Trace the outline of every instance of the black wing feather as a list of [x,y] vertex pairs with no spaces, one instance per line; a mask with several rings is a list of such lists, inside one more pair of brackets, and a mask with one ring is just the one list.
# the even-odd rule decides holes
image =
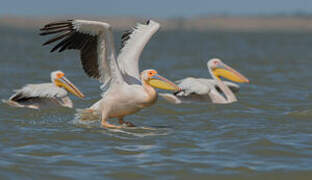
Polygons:
[[73,20],[67,20],[63,21],[56,21],[48,24],[44,26],[44,28],[46,27],[50,27],[52,26],[56,27],[54,26],[65,25],[71,25],[71,24]]
[[67,36],[69,36],[70,33],[72,33],[72,31],[66,31],[66,32],[51,39],[47,41],[42,45],[45,45],[50,44]]
[[[137,29],[137,28],[135,25],[131,30],[127,30],[122,33],[121,40],[121,45],[120,49],[121,49],[125,46],[126,42],[130,39],[130,35],[132,34],[135,29]],[[148,25],[150,22],[150,20],[147,20],[145,24]]]
[[125,45],[128,39],[129,41],[130,37],[130,36],[133,32],[133,30],[129,30],[125,31],[122,35],[121,40],[121,45],[120,49],[122,49]]
[[70,40],[70,37],[69,39],[70,36],[64,39],[55,46],[54,46],[50,52],[54,52],[56,50],[60,48]]
[[9,99],[12,101],[14,101],[20,103],[26,102],[30,100],[38,99],[41,97],[35,96],[31,96],[33,97],[26,96],[21,92],[14,95],[14,96]]
[[46,30],[52,30],[62,28],[69,27],[73,26],[70,24],[67,24],[63,25],[58,25],[46,27],[46,26],[40,29],[41,31]]
[[82,65],[84,70],[89,77],[97,78],[101,77],[98,69],[97,52],[97,36],[94,36],[77,31],[73,26],[73,20],[69,20],[65,21],[59,21],[47,24],[39,30],[41,31],[40,35],[45,36],[45,35],[58,34],[44,43],[42,45],[47,45],[59,41],[51,50],[50,52],[56,51],[61,52],[68,49],[75,49],[80,50],[80,56]]
[[53,34],[66,31],[71,29],[67,27],[63,28],[61,28],[50,30],[43,30],[45,31],[39,34],[41,35],[46,35]]

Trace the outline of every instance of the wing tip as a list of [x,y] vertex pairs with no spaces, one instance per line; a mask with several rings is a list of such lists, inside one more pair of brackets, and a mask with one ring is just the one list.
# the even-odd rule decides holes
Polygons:
[[45,34],[41,34],[50,30],[63,28],[67,27],[71,27],[72,25],[72,21],[73,23],[74,19],[68,19],[70,20],[56,21],[52,22],[44,25],[43,27],[38,30],[43,31],[45,31],[39,34],[42,35],[47,35]]
[[159,26],[161,25],[157,22],[152,20],[153,19],[148,19],[145,24],[146,25],[155,25]]

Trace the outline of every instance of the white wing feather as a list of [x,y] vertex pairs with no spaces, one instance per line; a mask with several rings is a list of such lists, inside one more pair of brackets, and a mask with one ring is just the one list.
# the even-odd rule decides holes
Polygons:
[[97,44],[98,64],[98,69],[101,75],[100,80],[103,84],[104,87],[110,80],[120,80],[120,71],[117,65],[115,57],[115,50],[113,37],[111,25],[107,23],[103,22],[94,21],[78,20],[74,20],[72,24],[73,24],[73,28],[77,30],[79,32],[88,34],[93,36],[97,36],[98,40]]
[[160,27],[159,23],[151,20],[146,24],[137,24],[129,36],[129,38],[125,43],[117,59],[118,61],[119,67],[123,75],[129,76],[138,80],[140,80],[139,73],[139,58],[145,46],[152,36]]
[[67,96],[67,91],[62,88],[60,88],[51,83],[43,83],[41,84],[28,84],[20,89],[14,90],[15,94],[10,97],[10,99],[14,98],[15,96],[20,95],[21,97],[30,98],[38,97],[43,98],[62,98],[66,96]]

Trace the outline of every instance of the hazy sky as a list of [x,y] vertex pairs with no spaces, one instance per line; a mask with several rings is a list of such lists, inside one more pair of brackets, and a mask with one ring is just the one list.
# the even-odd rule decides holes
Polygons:
[[300,11],[312,13],[312,0],[152,0],[154,1],[146,0],[77,0],[67,1],[65,0],[5,0],[1,2],[0,11],[0,15],[6,14],[34,16],[39,15],[47,16],[64,15],[89,15],[102,16],[127,15],[138,16],[161,17],[186,17],[210,14],[220,14],[224,13],[233,14],[263,14],[286,13],[291,13]]

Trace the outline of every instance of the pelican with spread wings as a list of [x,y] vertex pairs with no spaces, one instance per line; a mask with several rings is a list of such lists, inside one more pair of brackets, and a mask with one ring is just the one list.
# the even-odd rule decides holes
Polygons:
[[80,92],[78,88],[67,79],[62,71],[55,71],[51,73],[51,79],[52,83],[28,84],[21,89],[15,90],[15,94],[12,95],[9,99],[4,101],[8,104],[15,107],[24,107],[34,109],[46,108],[54,106],[61,106],[71,108],[73,107],[73,103],[69,97],[67,91],[81,98],[84,98],[84,93]]
[[146,107],[153,105],[157,99],[157,94],[154,88],[176,91],[181,89],[172,82],[159,75],[156,70],[149,69],[139,73],[139,58],[145,46],[155,32],[159,29],[160,25],[157,22],[150,20],[143,24],[138,24],[131,30],[125,32],[122,36],[122,43],[120,52],[117,58],[116,57],[113,37],[111,25],[105,22],[81,20],[76,19],[74,20],[60,21],[47,24],[41,30],[41,35],[57,34],[56,36],[44,43],[44,45],[59,41],[50,52],[57,51],[61,52],[68,49],[75,49],[80,50],[80,57],[83,68],[88,76],[99,80],[106,87],[106,91],[102,94],[102,98],[88,109],[91,112],[95,112],[101,115],[101,125],[108,128],[118,128],[123,127],[111,124],[106,120],[112,118],[118,118],[120,124],[130,126],[135,126],[131,123],[123,120],[126,115],[132,114]]
[[227,81],[223,81],[219,78],[222,77],[228,79],[235,82],[244,83],[249,83],[249,80],[244,76],[229,66],[224,63],[218,58],[213,58],[207,62],[207,66],[210,73],[213,79],[198,78],[188,77],[184,79],[177,81],[178,85],[182,90],[173,94],[165,93],[160,93],[160,95],[168,101],[177,104],[185,102],[200,101],[212,101],[212,103],[223,104],[232,103],[238,101],[234,93],[239,91],[239,85]]

